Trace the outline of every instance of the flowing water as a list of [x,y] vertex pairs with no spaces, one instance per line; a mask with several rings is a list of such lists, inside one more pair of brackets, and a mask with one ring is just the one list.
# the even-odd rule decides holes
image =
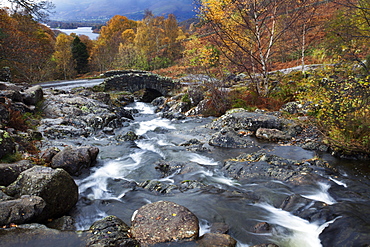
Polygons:
[[[116,131],[115,136],[131,131],[145,138],[129,142],[120,141],[113,136],[98,136],[74,140],[63,140],[63,144],[75,144],[92,145],[99,147],[100,151],[97,165],[76,179],[80,194],[80,199],[72,215],[77,221],[76,225],[79,230],[85,230],[95,221],[109,215],[115,215],[129,224],[134,211],[147,203],[163,200],[172,201],[190,209],[200,219],[201,234],[208,232],[211,225],[216,222],[226,223],[230,227],[229,234],[238,241],[238,246],[246,246],[271,242],[275,243],[280,246],[313,247],[321,246],[319,235],[328,225],[333,223],[337,218],[331,221],[323,219],[313,222],[309,222],[290,213],[274,206],[274,195],[287,196],[298,193],[306,198],[332,205],[337,203],[329,192],[332,183],[343,188],[347,188],[346,180],[351,181],[357,180],[349,177],[346,166],[341,166],[343,177],[330,177],[327,182],[321,182],[312,186],[301,189],[293,188],[279,181],[260,181],[252,183],[234,180],[222,174],[220,170],[225,159],[235,158],[241,153],[258,151],[259,147],[244,149],[232,149],[212,148],[212,152],[197,152],[187,151],[185,147],[178,145],[195,137],[202,141],[203,135],[195,135],[191,130],[198,126],[202,126],[210,122],[212,118],[191,118],[181,121],[172,121],[158,117],[154,112],[155,108],[148,104],[137,102],[126,107],[140,111],[135,116],[135,121]],[[157,181],[169,186],[195,180],[209,185],[209,189],[202,189],[174,190],[167,193],[162,193],[141,188],[135,185],[148,180]],[[314,157],[317,153],[304,150],[298,147],[279,146],[269,143],[261,143],[260,147],[285,158],[300,159],[308,159]],[[253,233],[253,227],[260,222],[266,222],[273,226],[272,232],[266,233]],[[172,169],[164,178],[155,166],[165,164],[179,164],[179,169]],[[255,203],[253,197],[249,196],[252,192],[257,192],[265,198]],[[333,162],[338,162],[329,155],[323,155]],[[352,176],[366,176],[355,172]],[[304,205],[308,208],[313,205]]]
[[[80,198],[75,208],[71,213],[76,220],[76,227],[80,230],[87,230],[93,222],[109,215],[116,215],[129,225],[134,212],[145,204],[161,200],[173,201],[190,209],[199,218],[201,235],[210,231],[212,224],[225,223],[230,227],[229,234],[236,239],[238,247],[243,247],[266,243],[274,243],[281,247],[322,247],[319,236],[327,227],[343,223],[345,231],[333,231],[333,235],[348,235],[354,231],[362,233],[361,245],[349,244],[328,244],[324,246],[361,246],[365,243],[370,243],[370,223],[366,216],[370,213],[370,170],[368,162],[362,161],[336,159],[329,154],[309,151],[293,146],[282,146],[272,143],[255,141],[258,146],[242,149],[233,149],[208,147],[211,151],[190,151],[180,144],[194,138],[206,143],[210,135],[201,126],[211,122],[213,118],[190,118],[173,121],[159,117],[155,112],[155,108],[149,104],[137,102],[126,107],[126,109],[136,109],[140,112],[134,115],[134,121],[115,131],[115,135],[98,134],[94,136],[49,141],[51,146],[80,145],[92,145],[98,147],[100,151],[96,166],[74,179],[79,187]],[[317,157],[322,158],[338,171],[335,175],[321,174],[324,178],[318,182],[307,183],[302,186],[296,186],[275,180],[234,180],[221,172],[224,160],[234,158],[243,153],[252,153],[261,149],[284,158],[303,160]],[[99,80],[78,81],[57,83],[44,83],[43,87],[53,87],[65,90],[78,86],[88,86],[99,84]],[[51,242],[53,246],[77,246],[83,245],[80,239],[70,237],[68,245],[65,238],[61,236]],[[148,181],[157,182],[164,188],[179,186],[162,194],[161,189],[151,191],[136,185]],[[286,211],[279,208],[282,199],[293,195],[300,195],[304,199],[298,201]],[[135,141],[121,141],[119,136],[131,131],[143,137]],[[271,226],[272,230],[264,233],[255,233],[254,226],[266,222]],[[340,208],[333,218],[324,217],[326,206]],[[190,181],[197,181],[208,186],[200,188],[180,187]],[[171,164],[171,168],[165,175],[157,169],[162,164]],[[303,212],[315,213],[316,217],[310,219],[297,217]],[[195,246],[194,243],[181,244],[171,243],[170,246]],[[26,246],[46,246],[45,242],[40,241]],[[167,243],[157,246],[169,246]],[[352,223],[347,222],[352,217]]]

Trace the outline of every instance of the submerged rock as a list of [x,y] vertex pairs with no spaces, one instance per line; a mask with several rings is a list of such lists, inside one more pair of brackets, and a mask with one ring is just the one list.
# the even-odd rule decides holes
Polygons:
[[141,244],[146,245],[164,242],[177,241],[186,241],[193,240],[198,237],[199,231],[199,223],[197,217],[190,211],[186,208],[173,202],[163,201],[148,204],[142,207],[134,213],[132,220],[131,233],[133,237],[138,240]]
[[322,232],[320,235],[320,239],[323,246],[369,246],[370,240],[369,236],[370,230],[370,220],[368,216],[370,212],[370,206],[366,203],[345,201],[330,206],[332,215],[334,219],[332,221]]
[[266,222],[261,222],[257,224],[256,224],[253,229],[253,232],[258,233],[267,233],[271,232],[272,228],[271,228],[270,224],[269,224]]
[[216,233],[205,233],[197,242],[198,246],[201,247],[206,247],[210,246],[217,247],[232,247],[236,246],[237,241],[230,236],[231,235]]

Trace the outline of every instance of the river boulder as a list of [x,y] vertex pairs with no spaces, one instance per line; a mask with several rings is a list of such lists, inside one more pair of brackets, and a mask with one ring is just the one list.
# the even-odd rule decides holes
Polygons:
[[46,205],[45,201],[39,196],[35,196],[23,195],[19,199],[0,201],[0,226],[7,225],[11,223],[18,224],[23,224],[31,221],[37,218],[43,211]]
[[48,223],[47,222],[47,227],[63,231],[75,231],[76,229],[75,225],[75,221],[73,217],[69,216],[62,216],[61,218],[55,219]]
[[[6,89],[4,90],[0,90],[0,97],[3,97],[8,99],[12,101],[13,102],[22,102],[23,100],[23,98],[20,92],[21,89],[17,90],[10,89]],[[6,87],[8,88],[7,85]]]
[[15,146],[14,140],[9,133],[9,132],[0,129],[0,159],[7,155],[12,154],[15,152],[16,144]]
[[320,235],[320,239],[323,246],[369,246],[370,240],[369,236],[370,228],[370,220],[368,216],[370,212],[370,207],[368,203],[364,201],[361,202],[357,201],[343,201],[330,206],[333,219],[329,225],[324,229]]
[[42,220],[62,216],[68,212],[77,202],[78,198],[78,188],[72,177],[63,169],[53,169],[49,167],[36,166],[22,172],[18,177],[17,180],[10,185],[5,189],[5,193],[11,196],[18,198],[24,195],[40,196],[46,203],[46,205],[38,220]]
[[279,116],[279,113],[263,113],[249,112],[243,109],[232,109],[222,116],[208,125],[208,127],[214,130],[219,131],[226,127],[234,131],[246,131],[244,130],[255,132],[260,128],[269,129],[273,129],[274,131],[279,130],[279,135],[284,136],[284,139],[289,138],[289,139],[295,136],[302,131],[302,128],[296,123],[292,120],[285,119]]
[[67,137],[75,137],[84,136],[86,137],[94,133],[104,130],[106,127],[111,128],[113,134],[115,128],[122,127],[125,122],[132,121],[133,117],[131,113],[120,106],[118,107],[113,106],[109,94],[103,93],[99,94],[84,90],[80,92],[76,91],[74,94],[70,93],[57,93],[50,91],[46,91],[46,98],[42,105],[43,105],[43,111],[46,118],[43,119],[39,128],[44,134],[44,136],[50,139],[59,139]]
[[243,148],[250,147],[255,145],[253,140],[251,139],[249,135],[248,135],[244,133],[248,133],[246,131],[242,131],[236,132],[232,129],[228,128],[224,128],[220,130],[222,131],[217,132],[213,135],[209,141],[209,144],[213,146],[221,147],[226,148]]
[[29,160],[22,160],[15,163],[7,164],[0,164],[0,186],[7,186],[9,185],[16,180],[20,173],[36,165]]
[[81,175],[82,169],[91,167],[96,161],[97,156],[100,150],[96,147],[89,146],[76,148],[68,146],[58,153],[53,157],[50,164],[52,168],[61,168],[67,171],[71,175],[76,176]]
[[243,179],[272,179],[291,183],[298,186],[301,185],[305,185],[320,182],[323,178],[316,173],[324,172],[328,174],[335,174],[335,171],[328,168],[328,163],[325,161],[316,159],[302,160],[297,160],[289,159],[266,153],[262,151],[252,153],[245,153],[233,159],[226,160],[221,170],[233,178],[238,180]]
[[43,100],[43,91],[41,86],[39,85],[35,86],[34,86],[27,89],[22,93],[23,95],[23,100],[25,104],[30,105],[36,105]]
[[129,234],[129,226],[116,216],[108,216],[101,220],[97,221],[90,227],[89,232],[91,233],[86,242],[86,246],[92,246],[96,247],[101,246],[117,246],[134,247],[139,246],[137,241],[131,238]]
[[232,247],[236,246],[237,241],[230,236],[231,235],[216,233],[205,233],[197,242],[197,246],[202,247],[206,247],[210,246],[215,247]]
[[276,129],[259,128],[256,132],[256,137],[262,139],[273,141],[284,140],[288,140],[292,138],[293,137],[289,135],[280,130]]
[[198,237],[199,231],[199,223],[197,217],[187,208],[172,202],[166,201],[157,202],[145,205],[136,211],[133,216],[132,219],[131,233],[134,239],[138,240],[140,244],[147,245],[164,242],[177,241],[191,241]]

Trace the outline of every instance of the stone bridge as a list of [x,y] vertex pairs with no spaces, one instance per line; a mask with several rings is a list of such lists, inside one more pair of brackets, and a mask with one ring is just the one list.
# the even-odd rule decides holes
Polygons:
[[161,95],[166,96],[174,89],[176,88],[176,83],[172,79],[165,77],[160,76],[147,71],[131,70],[124,70],[120,71],[109,71],[103,74],[109,78],[106,78],[103,83],[105,91],[128,91],[133,93],[142,89],[154,90],[160,93]]

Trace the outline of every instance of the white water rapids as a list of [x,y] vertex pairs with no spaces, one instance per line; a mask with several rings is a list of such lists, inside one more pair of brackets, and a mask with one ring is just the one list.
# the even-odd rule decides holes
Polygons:
[[[169,130],[176,130],[177,124],[169,120],[160,118],[155,115],[153,106],[138,102],[130,107],[139,110],[140,115],[132,125],[136,134],[146,138],[136,140],[131,152],[115,158],[102,159],[96,167],[92,168],[88,176],[76,180],[81,195],[89,201],[89,213],[82,212],[77,217],[77,226],[80,230],[85,229],[95,221],[116,211],[118,207],[127,207],[128,203],[135,201],[134,207],[159,199],[143,191],[136,192],[140,196],[134,196],[131,188],[127,188],[116,186],[112,189],[112,181],[127,182],[134,181],[138,183],[147,179],[154,161],[160,161],[177,158],[180,162],[195,164],[197,169],[189,172],[186,176],[175,171],[167,177],[156,180],[172,184],[182,176],[180,179],[194,179],[212,184],[217,188],[233,188],[246,192],[254,190],[259,184],[243,184],[238,181],[224,176],[218,169],[220,162],[202,154],[191,152],[180,152],[172,141],[166,138],[165,132]],[[201,235],[209,231],[211,220],[215,218],[224,219],[231,227],[231,235],[235,232],[234,238],[238,241],[238,246],[242,247],[251,245],[243,235],[243,231],[257,238],[264,234],[251,233],[247,228],[243,228],[244,221],[255,216],[254,222],[267,222],[273,227],[273,231],[262,237],[282,247],[321,247],[319,235],[330,222],[310,222],[281,209],[275,207],[267,203],[258,203],[247,206],[258,213],[246,214],[240,203],[232,198],[226,198],[221,201],[214,198],[212,194],[197,193],[182,200],[175,196],[171,199],[177,200],[189,207],[193,205],[193,211],[196,215],[200,215],[200,223]],[[330,185],[325,183],[321,183],[307,194],[301,196],[312,200],[332,204],[337,203],[328,192]],[[234,221],[240,227],[231,225]],[[164,196],[164,200],[172,197]],[[242,228],[237,231],[233,228]],[[282,182],[277,183],[283,187]],[[202,197],[201,201],[197,200]]]

